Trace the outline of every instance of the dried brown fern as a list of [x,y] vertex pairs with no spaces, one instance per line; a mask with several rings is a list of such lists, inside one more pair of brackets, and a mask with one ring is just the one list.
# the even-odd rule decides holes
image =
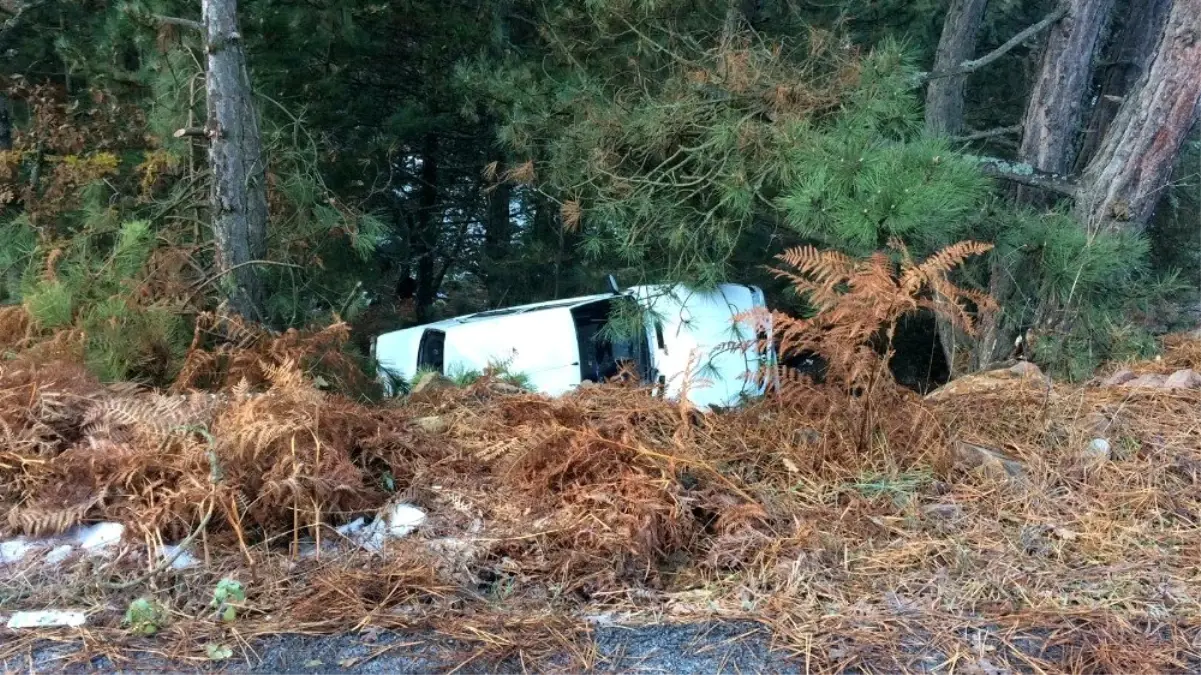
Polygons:
[[[890,246],[899,256],[899,266],[883,251],[858,262],[837,251],[821,251],[811,246],[793,248],[778,257],[787,267],[771,270],[777,277],[788,280],[816,311],[810,319],[796,318],[779,312],[757,316],[762,326],[770,329],[782,359],[806,352],[818,353],[828,361],[828,377],[850,389],[867,386],[886,373],[885,367],[892,354],[891,342],[897,322],[905,315],[924,307],[971,333],[975,326],[968,305],[991,310],[992,300],[985,295],[956,286],[946,277],[967,258],[988,251],[989,245],[965,241],[945,248],[916,264],[902,244],[894,241]],[[781,382],[796,381],[786,375]]]
[[[780,312],[751,314],[763,333],[769,335],[782,359],[809,353],[819,354],[827,363],[827,381],[857,395],[850,404],[862,410],[860,446],[870,442],[875,396],[895,393],[888,364],[893,354],[892,341],[898,321],[906,314],[926,308],[970,334],[975,329],[970,307],[988,311],[994,306],[989,296],[956,286],[947,276],[966,259],[989,250],[989,245],[965,241],[942,249],[918,264],[898,240],[889,243],[899,262],[885,252],[878,252],[860,261],[835,251],[822,251],[810,246],[796,247],[778,257],[785,267],[771,270],[779,278],[786,279],[816,312],[809,318],[796,318]],[[809,381],[784,368],[761,375],[774,387],[777,401],[791,405],[803,405],[813,398]]]

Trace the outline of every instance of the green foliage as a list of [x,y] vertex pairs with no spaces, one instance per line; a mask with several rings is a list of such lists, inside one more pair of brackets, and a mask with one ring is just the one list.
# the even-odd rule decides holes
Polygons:
[[[167,374],[163,369],[182,356],[191,335],[174,305],[145,298],[146,269],[154,249],[154,235],[146,221],[132,220],[120,224],[113,232],[85,223],[69,240],[39,244],[24,261],[20,298],[39,327],[46,330],[73,328],[83,332],[85,360],[99,377],[108,381],[142,377],[161,379]],[[20,220],[7,223],[8,237],[28,240],[35,235],[31,232],[21,235],[10,233],[14,229],[29,228]]]
[[[1155,343],[1147,329],[1133,322],[1141,315],[1150,314],[1167,299],[1179,294],[1183,286],[1176,274],[1156,271],[1152,268],[1149,243],[1145,236],[1127,233],[1088,234],[1069,217],[1059,212],[1041,213],[1003,209],[981,226],[997,243],[994,261],[1013,283],[1010,297],[1000,299],[1005,309],[1004,323],[1012,327],[1033,326],[1038,334],[1035,357],[1053,373],[1074,380],[1087,379],[1101,362],[1151,355]],[[1038,315],[1039,306],[1054,308],[1054,313]]]
[[205,654],[208,659],[212,661],[222,661],[231,658],[233,654],[232,648],[225,644],[217,643],[206,643],[205,648]]
[[133,633],[137,635],[148,636],[156,634],[165,624],[167,618],[166,613],[158,602],[151,598],[141,597],[131,602],[123,619],[123,624]]
[[245,589],[241,583],[233,579],[224,578],[219,581],[214,590],[213,599],[210,606],[214,608],[222,621],[229,622],[236,620],[238,609],[244,606],[246,599]]
[[[623,278],[682,280],[704,287],[730,278],[731,264],[750,243],[768,239],[772,248],[807,240],[861,254],[878,249],[891,237],[899,237],[921,254],[957,239],[986,192],[987,182],[939,141],[920,139],[921,117],[911,81],[915,71],[897,44],[885,44],[862,56],[843,50],[833,36],[814,31],[805,39],[763,40],[745,33],[679,35],[655,23],[610,34],[603,25],[592,28],[561,72],[546,74],[522,63],[459,69],[460,80],[499,101],[504,124],[498,134],[514,151],[533,158],[540,186],[562,202],[566,227],[580,230],[582,250],[592,259],[620,269]],[[617,58],[634,64],[634,72],[614,78]]]

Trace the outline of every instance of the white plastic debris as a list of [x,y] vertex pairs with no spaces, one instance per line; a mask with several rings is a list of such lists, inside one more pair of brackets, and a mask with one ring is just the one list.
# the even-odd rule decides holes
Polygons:
[[364,528],[366,520],[362,517],[359,517],[353,521],[344,525],[335,528],[335,531],[341,535],[349,538],[358,533]]
[[427,515],[420,509],[405,502],[393,505],[368,525],[362,517],[335,529],[341,534],[360,547],[371,552],[381,552],[386,540],[403,538],[425,522]]
[[6,626],[10,629],[42,628],[53,627],[78,627],[86,624],[86,618],[83,612],[75,611],[47,610],[45,611],[29,611],[17,612],[11,616]]
[[170,567],[177,570],[193,568],[197,566],[201,563],[186,550],[180,550],[179,546],[175,545],[166,545],[160,548],[161,556],[165,559],[171,559]]
[[52,565],[57,565],[61,563],[74,551],[74,547],[68,543],[54,548],[45,556],[45,563]]
[[406,503],[400,503],[393,506],[388,514],[388,524],[389,528],[387,534],[392,538],[403,538],[425,522],[427,516],[425,512],[418,508]]
[[0,564],[9,564],[19,562],[25,558],[28,553],[37,548],[37,545],[24,537],[19,537],[15,539],[0,542]]
[[113,546],[119,543],[124,533],[125,526],[115,522],[100,522],[92,525],[75,527],[71,533],[75,542],[85,550],[96,551]]

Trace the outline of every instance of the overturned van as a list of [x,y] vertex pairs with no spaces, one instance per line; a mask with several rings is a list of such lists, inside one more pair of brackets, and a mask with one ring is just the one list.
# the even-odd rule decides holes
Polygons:
[[[661,386],[666,395],[674,398],[685,392],[689,401],[701,408],[733,406],[764,391],[758,372],[775,357],[770,348],[762,349],[754,334],[755,326],[741,315],[765,305],[763,292],[755,286],[723,284],[712,290],[699,291],[679,285],[638,286],[608,293],[492,310],[378,335],[372,348],[385,384],[393,378],[411,379],[418,371],[434,371],[449,374],[503,364],[509,372],[522,374],[535,390],[555,397],[585,382],[601,382],[624,371],[637,373],[643,382]],[[614,330],[614,321],[637,314],[636,329]]]

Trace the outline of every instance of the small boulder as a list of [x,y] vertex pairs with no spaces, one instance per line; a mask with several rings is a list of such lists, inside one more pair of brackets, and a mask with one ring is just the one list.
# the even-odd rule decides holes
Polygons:
[[450,426],[447,420],[441,416],[428,416],[412,419],[413,424],[427,432],[435,434],[440,434],[446,432]]
[[1081,428],[1089,435],[1095,437],[1101,437],[1107,434],[1114,425],[1114,420],[1104,413],[1099,411],[1092,411],[1085,415],[1081,422]]
[[1163,388],[1167,379],[1164,375],[1156,374],[1145,374],[1127,382],[1124,386],[1130,388],[1139,388],[1154,389]]
[[1191,369],[1182,369],[1175,372],[1165,380],[1163,386],[1169,389],[1201,389],[1201,374]]
[[922,510],[925,515],[932,519],[947,521],[957,520],[963,517],[964,511],[960,505],[951,503],[938,503],[925,506]]
[[1008,369],[1008,372],[1013,375],[1024,378],[1043,378],[1044,375],[1039,367],[1035,364],[1028,361],[1020,361]]
[[986,476],[1002,480],[1022,477],[1025,473],[1022,463],[1008,457],[998,450],[968,442],[958,441],[953,446],[954,465],[958,468],[970,471],[977,471]]
[[1122,369],[1112,374],[1101,382],[1101,386],[1106,387],[1114,387],[1123,385],[1137,379],[1138,376],[1131,370],[1127,369]]
[[431,392],[454,387],[455,386],[453,382],[439,373],[433,372],[428,372],[421,375],[413,384],[409,394],[419,394],[427,392]]

